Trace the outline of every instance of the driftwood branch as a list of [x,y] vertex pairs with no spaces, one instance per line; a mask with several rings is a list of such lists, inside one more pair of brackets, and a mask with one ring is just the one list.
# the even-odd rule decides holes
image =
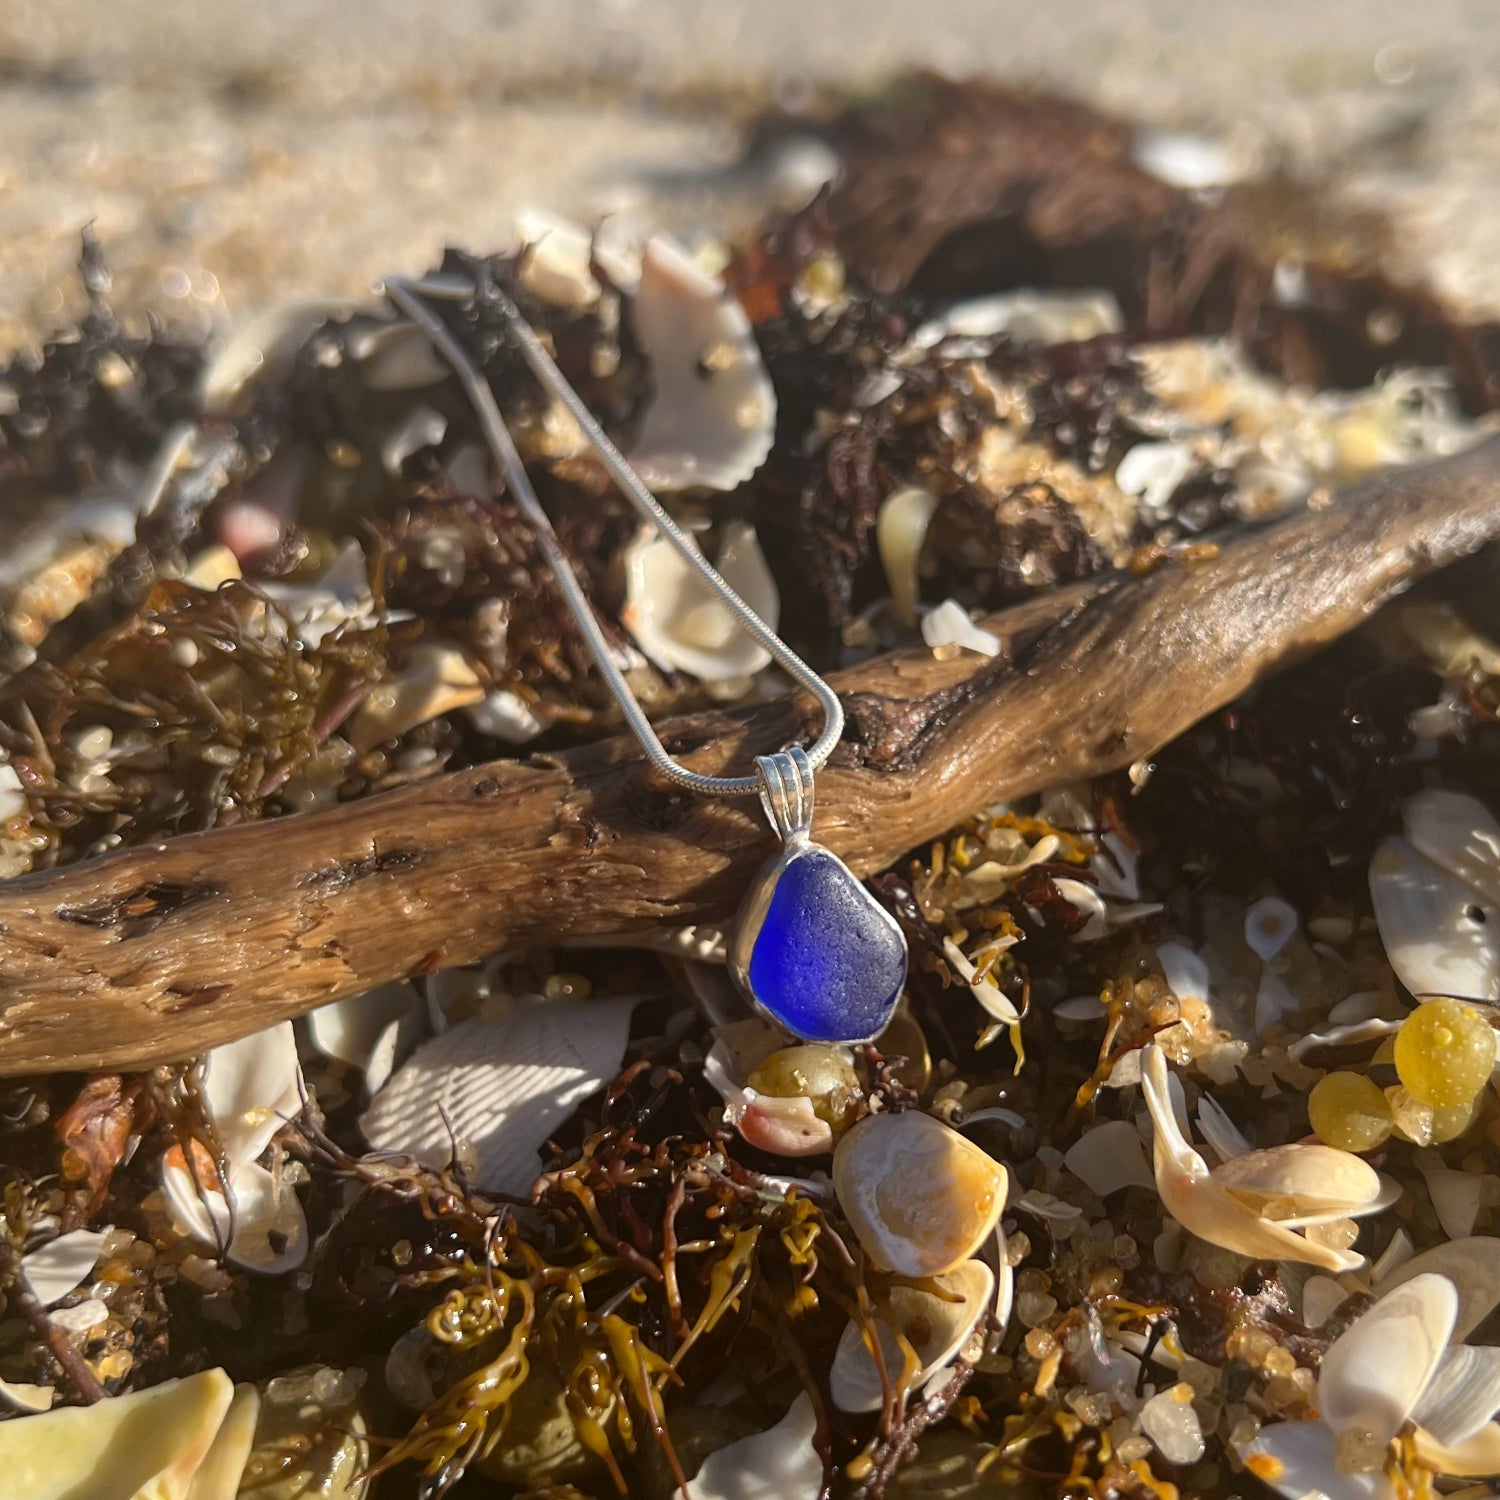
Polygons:
[[[664,923],[723,922],[773,843],[752,803],[699,799],[652,780],[633,741],[616,739],[556,756],[493,763],[324,812],[197,834],[14,880],[0,887],[0,1073],[141,1065],[188,1054],[396,977],[528,944],[624,935]],[[1145,576],[1121,575],[1053,593],[985,622],[1008,643],[1001,659],[900,651],[839,675],[850,729],[818,783],[817,836],[862,872],[875,871],[986,803],[1117,768],[1150,754],[1267,674],[1345,633],[1417,579],[1500,536],[1500,438],[1450,461],[1388,473],[1345,492],[1335,503],[1235,537],[1210,561],[1167,563]],[[788,698],[745,711],[702,714],[665,723],[662,740],[696,769],[718,774],[803,733],[807,704]]]

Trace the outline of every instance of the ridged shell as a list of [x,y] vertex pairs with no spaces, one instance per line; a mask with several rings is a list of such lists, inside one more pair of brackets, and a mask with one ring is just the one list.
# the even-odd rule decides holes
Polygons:
[[1369,884],[1377,922],[1387,957],[1401,982],[1415,995],[1448,995],[1491,1002],[1500,996],[1500,906],[1491,905],[1471,884],[1421,854],[1402,838],[1387,838],[1370,861]]
[[1428,1430],[1437,1441],[1446,1446],[1459,1444],[1479,1430],[1500,1408],[1500,1347],[1459,1345],[1448,1348],[1413,1412],[1413,1420]]
[[359,1123],[373,1149],[411,1156],[430,1166],[445,1166],[453,1155],[455,1137],[476,1185],[489,1190],[526,1195],[541,1168],[539,1149],[582,1101],[617,1076],[623,1056],[635,1000],[526,1002],[504,1021],[464,1020],[421,1046],[375,1098]]
[[871,1115],[856,1124],[841,1138],[834,1152],[833,1173],[836,1196],[866,1253],[875,1264],[903,1276],[917,1278],[941,1275],[971,1257],[998,1222],[1007,1195],[1006,1167],[957,1132],[921,1111],[910,1110],[899,1113]]
[[[970,1259],[934,1281],[935,1291],[899,1285],[891,1289],[888,1305],[876,1311],[875,1326],[887,1377],[894,1384],[901,1376],[903,1358],[893,1328],[910,1342],[921,1367],[912,1384],[914,1388],[949,1363],[958,1353],[985,1316],[995,1292],[995,1275],[984,1262]],[[857,1322],[851,1321],[842,1334],[830,1371],[830,1389],[835,1406],[852,1414],[878,1410],[883,1402],[882,1378]]]

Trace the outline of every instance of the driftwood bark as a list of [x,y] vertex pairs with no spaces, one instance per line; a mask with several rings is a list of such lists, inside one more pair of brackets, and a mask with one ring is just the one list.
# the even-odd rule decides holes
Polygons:
[[[183,837],[0,884],[0,1073],[143,1065],[189,1054],[397,977],[531,943],[623,935],[660,924],[724,921],[773,843],[753,803],[699,799],[652,779],[633,741],[616,739],[556,756],[497,762],[330,810]],[[1500,438],[1455,459],[1385,474],[1345,492],[1336,502],[1228,540],[1214,559],[1103,579],[1051,594],[987,621],[1008,645],[1000,659],[903,650],[838,676],[850,720],[844,743],[818,780],[817,836],[862,872],[875,871],[986,803],[1117,768],[1148,755],[1272,671],[1344,634],[1417,579],[1500,536]],[[806,704],[787,698],[751,710],[695,715],[661,726],[667,747],[704,772],[737,768],[802,732]]]

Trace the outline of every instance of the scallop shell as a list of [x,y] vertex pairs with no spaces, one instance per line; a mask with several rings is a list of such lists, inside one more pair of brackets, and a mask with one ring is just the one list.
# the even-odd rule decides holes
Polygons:
[[777,400],[746,314],[717,278],[704,275],[678,245],[656,236],[644,248],[640,286],[630,305],[637,334],[651,361],[656,390],[630,461],[648,486],[669,491],[695,487],[730,491],[753,475],[769,455],[776,427]]
[[823,1487],[823,1462],[813,1442],[819,1425],[810,1397],[804,1393],[796,1398],[781,1421],[768,1430],[731,1443],[711,1453],[684,1491],[689,1500],[816,1500]]
[[[904,1357],[896,1337],[897,1331],[912,1347],[920,1364],[912,1386],[920,1385],[954,1358],[986,1316],[995,1292],[995,1275],[983,1261],[969,1260],[933,1281],[933,1290],[899,1285],[892,1287],[886,1307],[876,1310],[874,1323],[886,1376],[893,1385],[900,1380]],[[842,1335],[830,1370],[830,1389],[834,1405],[850,1414],[879,1410],[885,1400],[881,1374],[857,1321],[850,1321]]]
[[1415,995],[1447,995],[1492,1002],[1500,996],[1500,909],[1464,880],[1423,855],[1401,838],[1386,838],[1370,861],[1369,884],[1378,926],[1388,959],[1401,982]]
[[916,1278],[941,1275],[971,1257],[998,1222],[1006,1197],[1008,1178],[1005,1167],[956,1131],[919,1110],[869,1115],[843,1135],[834,1151],[833,1178],[838,1201],[872,1263],[901,1275]]
[[[684,671],[707,682],[754,675],[770,663],[771,653],[742,628],[730,607],[700,579],[674,547],[651,526],[643,526],[626,553],[626,603],[621,619],[648,658],[664,671]],[[724,526],[715,567],[730,587],[774,632],[780,616],[779,592],[752,526],[732,521]]]
[[452,1159],[455,1139],[476,1184],[487,1190],[526,1195],[541,1169],[539,1150],[582,1101],[616,1077],[624,1054],[635,999],[601,1001],[522,1001],[505,1021],[464,1020],[423,1044],[382,1089],[359,1122],[366,1139],[375,1150],[411,1156],[430,1166],[442,1167]]
[[222,1369],[212,1370],[85,1406],[63,1407],[0,1424],[0,1468],[9,1494],[29,1500],[118,1500],[124,1496],[150,1495],[151,1500],[231,1500],[239,1478],[228,1489],[194,1490],[195,1477],[205,1464],[234,1397],[234,1386]]

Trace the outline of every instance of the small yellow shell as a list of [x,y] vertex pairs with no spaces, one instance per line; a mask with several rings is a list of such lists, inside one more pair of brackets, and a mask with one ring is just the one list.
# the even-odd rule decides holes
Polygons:
[[1006,1167],[950,1127],[917,1110],[868,1116],[850,1129],[835,1149],[833,1168],[834,1184],[839,1203],[870,1260],[884,1269],[913,1278],[939,1276],[971,1257],[997,1224],[1007,1193]]

